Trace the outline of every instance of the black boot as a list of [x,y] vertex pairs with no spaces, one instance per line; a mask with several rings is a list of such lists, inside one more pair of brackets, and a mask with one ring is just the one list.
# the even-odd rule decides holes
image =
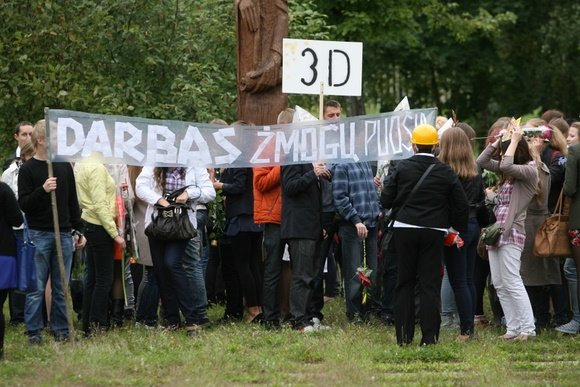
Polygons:
[[124,300],[120,299],[115,299],[112,301],[112,305],[111,326],[114,327],[120,327],[123,325],[124,305]]

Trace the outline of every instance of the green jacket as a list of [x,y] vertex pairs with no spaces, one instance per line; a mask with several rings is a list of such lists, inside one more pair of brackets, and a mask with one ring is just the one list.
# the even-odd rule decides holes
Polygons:
[[120,235],[115,222],[116,210],[116,187],[114,179],[112,178],[103,164],[83,160],[79,165],[76,174],[77,191],[80,206],[82,210],[81,218],[89,223],[101,225],[112,238]]

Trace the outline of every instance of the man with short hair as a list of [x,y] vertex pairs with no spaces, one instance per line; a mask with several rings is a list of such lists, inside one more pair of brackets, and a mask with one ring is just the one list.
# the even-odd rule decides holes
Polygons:
[[340,118],[341,116],[341,105],[338,101],[334,100],[328,100],[324,103],[323,108],[323,119],[326,120],[336,120]]
[[26,143],[30,142],[33,129],[32,123],[28,121],[20,121],[15,127],[14,133],[14,137],[18,144],[18,146],[13,154],[10,155],[5,161],[3,168],[4,171],[9,167],[11,163],[20,158],[20,151]]
[[[313,289],[311,298],[308,304],[308,312],[312,317],[312,323],[314,327],[324,329],[325,325],[320,324],[324,317],[322,312],[326,298],[327,300],[333,299],[338,293],[337,274],[335,256],[331,254],[332,248],[335,243],[334,235],[339,227],[335,219],[336,214],[333,200],[330,170],[331,166],[327,165],[328,173],[318,180],[321,192],[322,208],[322,212],[321,216],[323,229],[327,236],[321,243],[321,252],[319,261],[317,262],[318,272],[313,282]],[[340,103],[334,100],[327,100],[323,106],[323,120],[328,121],[335,121],[339,119],[341,115],[341,107]]]
[[[53,176],[49,178],[46,147],[46,122],[42,120],[35,125],[32,136],[32,141],[36,152],[33,158],[22,165],[18,179],[19,205],[26,215],[31,237],[36,247],[35,259],[38,289],[27,294],[25,309],[25,325],[30,344],[41,344],[41,333],[44,327],[42,311],[46,285],[50,274],[52,289],[52,305],[50,315],[50,328],[57,341],[67,340],[69,336],[64,289],[70,275],[74,247],[81,249],[87,241],[78,230],[82,229],[81,213],[78,201],[74,174],[70,163],[53,163]],[[58,262],[51,199],[51,191],[55,191],[66,280],[61,278]],[[73,238],[71,233],[76,230],[78,239],[73,248]]]
[[293,329],[303,333],[312,332],[316,329],[307,310],[313,288],[313,281],[318,272],[318,263],[320,259],[320,244],[323,234],[321,219],[321,209],[320,190],[318,181],[322,177],[328,175],[328,171],[323,163],[288,165],[281,168],[282,184],[282,201],[281,238],[288,242],[292,272],[290,295],[290,310],[293,320]]
[[338,229],[340,239],[342,255],[342,265],[347,318],[352,323],[368,322],[370,315],[370,301],[366,305],[363,301],[364,288],[358,274],[358,268],[367,268],[371,270],[370,276],[371,286],[370,291],[371,295],[370,299],[377,299],[374,294],[377,271],[377,224],[380,211],[378,197],[374,181],[374,175],[368,162],[352,163],[335,165],[332,170],[332,189],[335,208],[340,217]]

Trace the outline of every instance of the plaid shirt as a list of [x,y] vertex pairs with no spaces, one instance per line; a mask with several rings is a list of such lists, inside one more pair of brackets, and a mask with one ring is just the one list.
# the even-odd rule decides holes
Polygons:
[[[509,210],[509,206],[513,190],[513,184],[507,180],[502,186],[499,194],[498,195],[498,204],[495,211],[497,222],[501,227],[504,224],[507,218]],[[512,227],[507,237],[502,233],[496,247],[500,247],[509,244],[513,244],[523,249],[525,241],[525,234]]]
[[181,172],[182,168],[169,168],[166,172],[165,185],[164,190],[165,188],[165,194],[168,194],[181,188],[185,186],[185,178],[181,176]]
[[365,162],[338,164],[333,166],[332,175],[332,189],[335,207],[337,212],[345,219],[355,224],[359,222],[363,223],[368,227],[376,227],[378,217],[380,210],[378,196],[373,180],[373,175],[369,163]]

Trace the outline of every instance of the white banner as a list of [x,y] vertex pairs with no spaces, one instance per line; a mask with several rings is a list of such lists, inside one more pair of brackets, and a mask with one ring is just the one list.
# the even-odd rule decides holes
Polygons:
[[143,118],[93,114],[62,110],[51,110],[47,112],[49,148],[52,162],[78,161],[96,151],[102,153],[106,164],[118,164],[158,166],[245,167],[310,163],[320,161],[335,163],[397,159],[405,159],[413,154],[409,138],[414,127],[422,123],[435,124],[437,108],[429,108],[345,118],[338,121],[320,121],[296,123],[285,125],[224,127],[210,124],[148,119]]

